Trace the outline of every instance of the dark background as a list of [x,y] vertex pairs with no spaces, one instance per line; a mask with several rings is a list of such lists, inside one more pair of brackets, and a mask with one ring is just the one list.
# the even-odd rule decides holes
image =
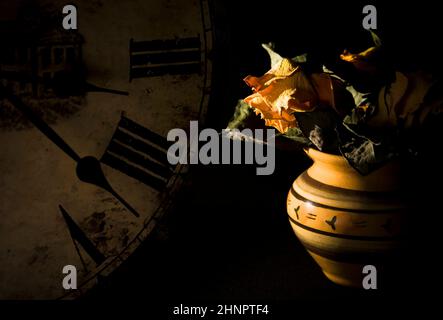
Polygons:
[[[422,298],[429,303],[433,297],[431,290],[439,276],[433,270],[431,256],[435,254],[435,245],[426,250],[414,247],[406,257],[402,268],[390,279],[380,278],[378,290],[368,291],[339,287],[327,280],[296,238],[287,220],[285,204],[286,194],[292,182],[311,163],[298,147],[291,152],[278,150],[276,172],[273,176],[256,176],[254,167],[247,166],[194,166],[173,210],[166,216],[149,240],[144,244],[109,278],[105,279],[81,300],[89,302],[108,301],[157,301],[161,305],[173,306],[182,303],[191,303],[254,302],[283,303],[287,311],[309,305],[362,306],[363,311],[369,306],[398,304],[403,309]],[[261,75],[269,68],[268,56],[259,44],[272,41],[276,43],[276,51],[289,58],[308,51],[315,62],[335,65],[340,53],[346,48],[354,52],[365,49],[371,44],[369,35],[362,27],[362,8],[366,3],[352,2],[294,1],[288,2],[273,1],[222,1],[212,2],[215,37],[213,85],[207,126],[220,129],[226,126],[237,100],[247,96],[250,91],[241,79],[250,74]],[[399,66],[413,67],[420,66],[438,74],[442,68],[441,27],[440,12],[436,3],[432,5],[422,2],[390,4],[378,1],[372,2],[378,9],[378,33],[390,54]],[[429,204],[422,211],[434,210]],[[149,302],[147,310],[156,304]]]

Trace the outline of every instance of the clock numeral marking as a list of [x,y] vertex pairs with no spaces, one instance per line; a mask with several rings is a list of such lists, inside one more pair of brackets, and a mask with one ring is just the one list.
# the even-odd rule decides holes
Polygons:
[[86,265],[80,253],[77,243],[81,245],[86,252],[93,260],[99,266],[106,258],[97,248],[78,225],[75,222],[66,210],[60,205],[59,206],[60,211],[66,223],[75,247],[84,267],[86,270]]
[[139,41],[130,40],[129,50],[130,52],[130,80],[138,78],[158,76],[169,74],[186,74],[199,73],[201,68],[201,48],[200,37],[185,38],[165,40]]
[[153,132],[137,123],[122,115],[121,119],[109,145],[101,159],[101,162],[157,190],[162,190],[173,173],[173,168],[169,163],[167,159],[167,153],[170,143],[163,137]]

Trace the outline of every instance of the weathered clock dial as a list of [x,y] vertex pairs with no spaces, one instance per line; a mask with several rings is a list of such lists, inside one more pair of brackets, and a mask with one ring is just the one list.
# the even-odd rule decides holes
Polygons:
[[[207,1],[165,1],[159,0],[103,1],[80,0],[75,3],[78,15],[78,30],[64,30],[62,25],[64,1],[26,1],[2,5],[0,35],[3,39],[0,58],[0,146],[0,299],[44,299],[77,296],[95,284],[98,276],[107,276],[146,238],[172,200],[180,182],[183,168],[169,165],[166,158],[168,143],[165,136],[173,128],[188,128],[190,120],[203,120],[207,109],[211,67],[208,53],[211,49],[212,35]],[[63,269],[67,265],[75,266],[78,273],[78,290],[67,290],[62,287]]]

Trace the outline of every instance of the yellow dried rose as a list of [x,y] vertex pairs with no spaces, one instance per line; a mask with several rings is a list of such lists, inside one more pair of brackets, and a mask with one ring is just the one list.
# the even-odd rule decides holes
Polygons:
[[[270,55],[271,59],[271,69],[261,77],[248,76],[244,80],[252,89],[254,93],[244,99],[265,121],[266,125],[274,127],[282,133],[286,133],[289,128],[297,127],[297,122],[293,112],[306,112],[314,110],[318,103],[319,95],[325,95],[325,91],[320,88],[315,88],[313,83],[301,70],[300,66],[292,60],[283,58],[274,52],[269,46],[263,45]],[[314,78],[320,82],[324,81],[324,77],[318,75]]]

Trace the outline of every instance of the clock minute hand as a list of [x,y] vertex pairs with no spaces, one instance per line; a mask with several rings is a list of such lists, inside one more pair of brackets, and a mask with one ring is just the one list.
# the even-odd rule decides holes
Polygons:
[[30,108],[25,104],[19,98],[12,94],[1,85],[0,86],[0,97],[4,97],[8,100],[28,118],[35,126],[43,134],[76,162],[77,166],[76,171],[78,177],[81,181],[93,184],[109,192],[133,214],[137,217],[140,216],[138,212],[111,187],[104,174],[99,161],[94,157],[89,156],[82,158],[41,118]]
[[50,140],[56,145],[72,159],[77,162],[81,159],[79,155],[42,119],[30,108],[25,104],[19,98],[12,94],[1,85],[0,86],[0,96],[2,96],[9,101],[26,116],[28,120],[32,122],[35,127],[40,131]]
[[73,95],[84,95],[88,92],[99,92],[119,95],[128,96],[129,92],[125,91],[112,89],[98,86],[91,83],[85,81],[84,77],[81,73],[75,72],[58,72],[54,77],[51,82],[51,86],[57,96],[61,97],[65,97]]
[[118,95],[129,96],[129,93],[126,91],[119,90],[102,87],[97,86],[88,82],[86,82],[85,85],[85,91],[92,92],[98,92],[114,94]]

